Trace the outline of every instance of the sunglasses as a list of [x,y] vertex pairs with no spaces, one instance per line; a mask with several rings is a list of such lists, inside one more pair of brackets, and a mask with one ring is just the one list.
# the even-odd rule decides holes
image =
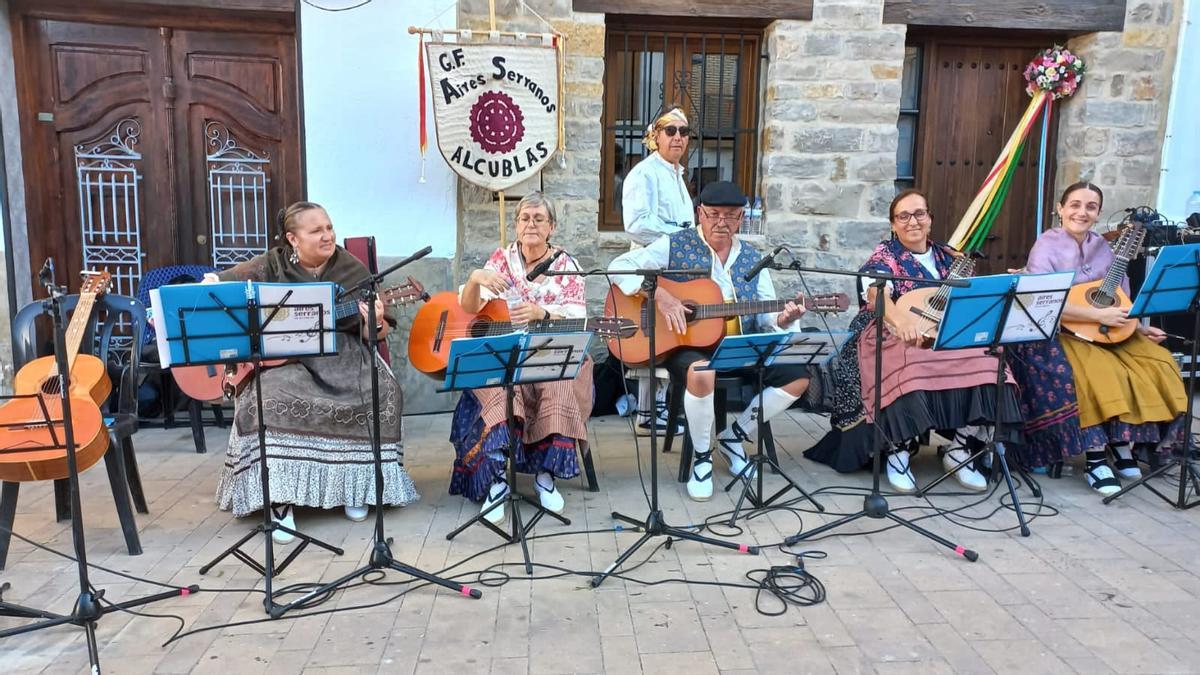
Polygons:
[[691,128],[686,126],[679,127],[673,126],[666,126],[661,129],[661,131],[665,132],[668,137],[674,137],[677,132],[684,137],[689,137],[691,133]]

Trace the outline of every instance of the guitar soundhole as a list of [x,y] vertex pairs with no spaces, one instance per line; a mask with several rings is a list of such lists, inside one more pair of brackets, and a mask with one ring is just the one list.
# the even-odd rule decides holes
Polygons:
[[696,304],[694,303],[684,302],[683,304],[685,308],[692,311],[685,312],[685,316],[688,323],[691,323],[696,320]]
[[468,332],[471,337],[484,337],[488,335],[488,329],[491,322],[483,320],[473,320],[468,328]]
[[1088,291],[1088,301],[1093,307],[1104,308],[1114,306],[1116,299],[1108,295],[1103,293],[1098,289],[1093,289]]
[[57,377],[52,377],[43,381],[40,388],[41,392],[48,395],[57,395],[61,393],[60,388],[60,379]]

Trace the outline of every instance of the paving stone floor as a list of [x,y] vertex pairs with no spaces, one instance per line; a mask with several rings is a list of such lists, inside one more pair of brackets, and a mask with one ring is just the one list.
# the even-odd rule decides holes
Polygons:
[[[863,519],[803,548],[824,550],[829,557],[806,565],[829,589],[826,603],[767,617],[755,610],[756,593],[745,588],[611,580],[593,590],[584,576],[528,580],[518,565],[503,567],[513,578],[476,601],[426,586],[390,600],[409,587],[400,573],[347,591],[308,613],[265,622],[259,593],[263,580],[231,558],[201,577],[197,570],[255,524],[216,510],[213,501],[227,430],[208,430],[209,455],[195,454],[188,430],[144,429],[135,439],[151,513],[138,518],[144,554],[127,556],[102,468],[87,471],[82,482],[89,560],[134,575],[180,584],[201,584],[205,592],[148,606],[145,613],[180,616],[190,630],[227,624],[162,646],[179,626],[177,620],[116,613],[103,617],[98,628],[102,664],[109,673],[601,673],[1008,673],[1200,673],[1200,510],[1177,512],[1144,490],[1104,507],[1079,476],[1043,481],[1046,505],[1027,539],[1013,531],[1014,513],[1000,508],[999,492],[966,512],[980,520],[928,518],[921,524],[980,553],[974,564],[902,528],[874,533],[880,522]],[[483,553],[500,540],[479,526],[448,542],[444,535],[475,512],[475,507],[446,493],[450,460],[448,414],[407,419],[407,465],[424,497],[417,505],[385,513],[397,558],[431,571],[467,572],[521,559],[514,546]],[[599,418],[590,425],[602,491],[588,494],[577,481],[563,487],[571,527],[544,520],[531,549],[535,561],[578,570],[604,569],[638,534],[613,531],[609,512],[646,513],[631,433],[622,418]],[[644,548],[634,558],[636,579],[742,583],[747,570],[794,561],[774,546],[757,557],[682,541],[669,549]],[[350,523],[339,512],[299,511],[299,528],[347,550],[341,557],[310,547],[277,580],[277,586],[337,578],[364,564],[374,522]],[[860,508],[860,496],[832,494],[832,486],[869,486],[869,474],[841,475],[801,458],[823,429],[825,419],[794,411],[775,423],[785,471],[818,495],[830,513]],[[0,581],[12,584],[4,598],[66,612],[78,592],[74,564],[15,539]],[[63,627],[0,640],[0,671],[4,673],[87,672],[83,630]],[[55,522],[49,484],[22,485],[16,531],[59,550],[70,550],[70,524]],[[673,478],[678,454],[670,454],[662,470],[662,504],[669,522],[682,526],[733,506],[721,491],[707,504],[692,503]],[[830,514],[772,512],[744,523],[739,541],[766,546],[832,518]],[[91,580],[113,602],[160,590],[96,571]],[[913,461],[918,476],[928,480],[940,469],[933,452],[924,451]],[[903,516],[927,515],[916,497],[893,498]],[[947,509],[969,505],[974,499],[942,493],[929,500]],[[0,629],[19,621],[0,618]],[[249,552],[261,556],[261,540]]]

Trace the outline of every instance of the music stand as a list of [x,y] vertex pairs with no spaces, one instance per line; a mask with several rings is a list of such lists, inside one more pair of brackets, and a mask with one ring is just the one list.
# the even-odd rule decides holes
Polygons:
[[[104,591],[95,589],[89,579],[82,508],[80,503],[79,472],[76,455],[77,447],[72,418],[64,316],[61,302],[66,290],[55,285],[53,261],[48,260],[38,276],[51,296],[43,304],[43,312],[52,318],[54,330],[54,353],[56,364],[60,415],[56,420],[47,403],[46,394],[0,396],[0,400],[36,400],[35,414],[44,426],[30,420],[0,425],[0,435],[19,429],[39,428],[45,431],[48,442],[0,451],[4,454],[20,454],[43,451],[65,451],[71,510],[71,524],[72,540],[79,581],[79,594],[70,614],[65,615],[0,601],[0,615],[21,618],[42,619],[35,623],[0,631],[0,639],[66,624],[82,626],[85,631],[91,672],[100,673],[99,651],[95,631],[97,622],[103,615],[167,599],[199,592],[197,584],[118,603],[108,603],[103,599]],[[10,587],[6,582],[0,588],[0,595]],[[56,425],[61,425],[61,434],[55,429]]]
[[[587,355],[592,333],[580,333],[538,334],[512,333],[494,337],[468,338],[452,340],[443,392],[502,386],[505,390],[505,407],[508,441],[505,448],[507,492],[505,496],[446,535],[448,541],[472,525],[481,523],[509,543],[520,542],[527,575],[533,572],[526,536],[545,514],[569,526],[569,519],[544,507],[537,501],[517,491],[515,464],[516,425],[514,403],[516,387],[520,385],[575,379]],[[510,506],[510,533],[485,518],[490,512],[506,504]],[[534,508],[534,514],[527,523],[522,520],[520,507],[522,503]]]
[[[276,605],[268,610],[272,618],[278,618],[292,609],[303,609],[311,600],[325,595],[362,577],[369,572],[389,570],[396,571],[448,589],[474,599],[482,597],[482,591],[433,574],[397,560],[390,550],[392,538],[386,536],[383,522],[384,488],[380,415],[375,413],[371,417],[371,446],[374,466],[375,522],[371,552],[366,564],[351,572],[311,590],[297,599],[285,605]],[[353,287],[340,291],[339,299],[356,295],[367,307],[366,335],[371,360],[377,358],[381,339],[375,305],[379,297],[379,286],[388,274],[432,252],[432,247],[428,246],[378,272],[374,260],[374,242],[371,238],[368,242],[368,256],[371,261],[370,274]],[[370,370],[372,411],[379,411],[379,368],[373,361]]]
[[[993,432],[988,443],[917,492],[920,497],[965,466],[990,453],[1000,466],[1015,511],[1022,536],[1030,536],[1030,531],[1018,498],[1007,460],[1005,445],[997,440],[1001,429],[1000,409],[1005,383],[1005,345],[1049,340],[1055,337],[1061,314],[1073,279],[1073,273],[1053,273],[1036,275],[995,275],[971,278],[967,288],[952,288],[949,292],[933,350],[975,349],[986,346],[986,353],[997,359]],[[1040,496],[1039,491],[1019,464],[1017,468],[1026,483]]]
[[[1176,509],[1187,510],[1200,504],[1200,500],[1188,502],[1187,487],[1191,481],[1194,495],[1200,496],[1200,470],[1195,465],[1192,455],[1194,451],[1192,425],[1194,407],[1198,345],[1200,341],[1200,243],[1162,247],[1128,314],[1132,318],[1188,312],[1194,317],[1191,358],[1192,376],[1188,378],[1183,449],[1168,462],[1102,500],[1106,504],[1142,484]],[[1169,498],[1148,481],[1176,467],[1180,467],[1179,490],[1175,499]]]
[[[633,525],[642,531],[642,536],[621,554],[606,569],[594,576],[590,582],[593,588],[597,588],[640,548],[656,536],[667,536],[667,547],[676,539],[711,545],[754,555],[761,553],[759,547],[722,540],[702,535],[690,529],[669,525],[666,521],[659,502],[657,447],[657,424],[650,424],[650,496],[649,511],[644,519],[638,519],[615,511],[611,514],[614,519]],[[693,269],[658,269],[648,268],[631,270],[601,270],[585,272],[549,271],[547,275],[605,276],[636,275],[643,277],[641,288],[646,294],[640,325],[649,341],[649,372],[654,373],[657,367],[656,344],[655,340],[657,321],[656,296],[660,277],[666,276],[681,277],[706,277],[710,275],[709,270]],[[657,378],[651,378],[651,400],[656,399]]]
[[862,509],[808,531],[800,531],[784,539],[786,545],[790,546],[866,517],[874,519],[887,519],[947,548],[971,562],[977,561],[979,556],[975,550],[968,549],[924,528],[892,511],[887,500],[880,491],[882,457],[887,448],[887,443],[878,419],[882,406],[881,402],[885,309],[885,295],[888,291],[886,282],[911,281],[932,285],[958,287],[967,286],[966,281],[954,278],[934,280],[923,277],[910,277],[870,271],[862,272],[806,267],[794,262],[787,265],[770,264],[769,269],[785,269],[802,273],[811,272],[844,276],[864,277],[872,280],[869,286],[875,289],[873,340],[875,344],[874,375],[876,384],[874,391],[871,412],[873,423],[875,445],[873,449],[872,480],[871,490],[864,498]]
[[[695,370],[734,371],[752,369],[760,402],[760,411],[754,414],[757,426],[756,451],[747,464],[725,487],[726,493],[740,480],[744,486],[727,523],[732,526],[736,521],[747,499],[755,509],[766,508],[791,489],[795,489],[821,512],[825,510],[823,505],[785,473],[776,460],[766,455],[764,434],[766,422],[761,414],[761,398],[765,385],[764,380],[766,369],[779,365],[796,365],[811,366],[832,356],[840,345],[835,346],[833,338],[820,333],[776,332],[725,337],[718,345],[707,365]],[[771,496],[764,499],[764,464],[770,467],[787,483]],[[739,441],[745,440],[739,429],[734,428]],[[757,473],[757,487],[751,475],[752,471]]]
[[[166,358],[162,365],[228,365],[249,362],[258,370],[265,357],[321,356],[331,354],[336,346],[331,318],[333,313],[333,284],[257,284],[253,282],[227,282],[215,284],[192,284],[165,286],[151,292],[156,314],[163,319],[157,333]],[[344,554],[342,549],[283,525],[272,518],[272,510],[261,377],[254,378],[263,521],[198,570],[202,576],[230,554],[265,577],[264,610],[271,615],[275,607],[272,578],[281,572],[311,543],[339,555]],[[301,541],[279,564],[275,564],[272,534],[277,529]],[[260,533],[265,535],[264,563],[260,563],[240,548]],[[307,297],[305,302],[291,302],[298,293]]]

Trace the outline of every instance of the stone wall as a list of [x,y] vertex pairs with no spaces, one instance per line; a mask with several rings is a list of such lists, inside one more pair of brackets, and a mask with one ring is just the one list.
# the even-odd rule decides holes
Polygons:
[[[608,262],[598,255],[596,225],[599,211],[603,84],[604,24],[602,15],[571,12],[570,0],[532,0],[528,5],[566,37],[566,59],[564,77],[565,151],[551,160],[541,173],[542,190],[554,200],[559,221],[553,240],[569,249],[585,268]],[[470,271],[481,266],[498,244],[498,205],[490,192],[460,180],[458,256],[454,278],[460,283]],[[497,25],[508,31],[547,32],[547,27],[531,11],[519,12],[516,0],[500,0],[496,3]],[[459,0],[458,5],[458,26],[485,33],[489,25],[487,2],[482,0]],[[516,199],[507,201],[508,241],[512,241]],[[599,285],[594,288],[588,290],[599,293]]]
[[[838,269],[855,269],[887,232],[887,207],[893,195],[896,172],[897,122],[904,54],[905,26],[882,24],[883,0],[840,0],[836,2],[816,2],[812,21],[776,21],[765,33],[769,64],[766,80],[761,159],[768,245],[787,244],[802,264]],[[813,275],[809,282],[814,291],[835,290],[854,291],[851,279]],[[781,293],[800,290],[797,276],[781,273],[776,281]]]
[[[1091,180],[1105,191],[1105,216],[1125,207],[1156,204],[1161,156],[1180,23],[1183,13],[1183,0],[1128,1],[1124,32],[1089,33],[1069,41],[1067,46],[1085,59],[1088,70],[1079,93],[1061,104],[1055,200],[1060,189],[1077,180]],[[1180,81],[1194,81],[1194,73],[1182,76]]]

